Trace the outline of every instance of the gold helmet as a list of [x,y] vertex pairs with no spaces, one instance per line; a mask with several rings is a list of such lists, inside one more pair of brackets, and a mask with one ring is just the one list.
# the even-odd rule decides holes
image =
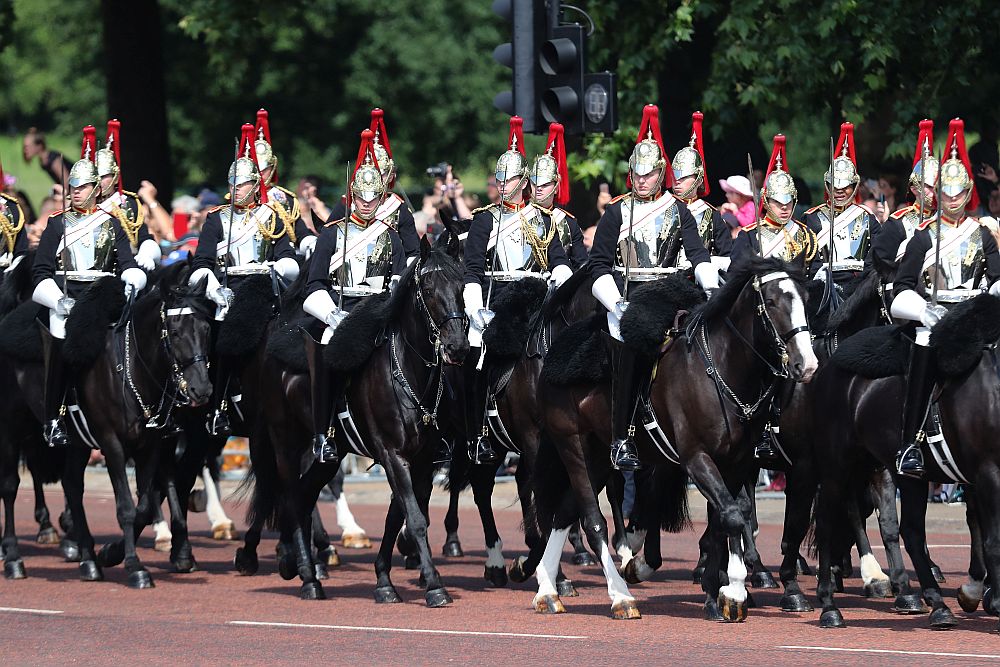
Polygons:
[[98,174],[101,179],[109,175],[114,176],[106,191],[102,188],[102,195],[109,195],[112,188],[117,186],[118,192],[122,193],[122,186],[120,174],[120,121],[113,119],[108,121],[105,147],[96,152],[96,163]]
[[[824,174],[824,185],[828,199],[833,196],[835,209],[842,209],[847,206],[852,199],[856,198],[860,180],[856,164],[854,137],[853,131],[854,127],[852,123],[844,122],[841,127],[840,135],[835,145],[835,150],[839,150],[839,154],[833,159],[832,173],[829,167]],[[852,187],[851,192],[839,202],[832,191]]]
[[[523,190],[528,179],[528,167],[523,145],[523,120],[518,116],[512,116],[510,120],[510,131],[507,150],[499,157],[496,164],[495,175],[498,189],[504,203],[513,204],[520,204]],[[513,187],[507,187],[507,181],[515,177],[519,178]]]
[[551,195],[541,202],[537,196],[539,187],[553,182],[558,184],[552,200],[553,204],[565,205],[569,200],[569,188],[564,135],[564,127],[558,123],[551,123],[546,151],[542,155],[536,156],[530,172],[529,178],[533,186],[532,193],[532,199],[535,203],[544,204],[553,196]]
[[677,196],[685,199],[708,196],[710,190],[706,174],[704,155],[702,126],[704,116],[702,112],[698,111],[692,114],[692,132],[689,144],[678,151],[673,158],[671,166],[675,183],[690,176],[696,177],[692,185],[684,192],[674,192]]
[[[950,122],[949,131],[945,154],[950,156],[941,166],[940,174],[942,195],[953,197],[966,193],[953,207],[949,207],[945,212],[952,218],[958,218],[963,210],[972,211],[978,207],[979,203],[971,171],[971,164],[965,147],[964,128],[964,121],[956,118]],[[944,206],[943,200],[940,204]]]
[[83,130],[83,139],[81,151],[81,159],[74,163],[70,170],[68,184],[72,188],[88,184],[99,184],[100,178],[97,167],[94,161],[96,152],[96,128],[88,125]]
[[395,179],[395,164],[393,159],[384,117],[384,111],[378,107],[371,111],[371,119],[370,128],[373,133],[373,145],[375,158],[381,170],[383,179],[387,188],[392,189]]
[[788,218],[782,218],[771,208],[770,199],[782,204],[792,204],[793,208],[797,200],[797,191],[792,176],[786,170],[786,137],[780,134],[774,136],[772,155],[761,192],[763,206],[776,222],[787,222]]
[[268,112],[263,109],[259,109],[256,118],[254,147],[256,154],[256,161],[258,169],[261,173],[268,168],[272,169],[266,185],[277,182],[277,158],[273,151],[269,129]]
[[[386,192],[386,184],[376,157],[374,149],[374,134],[371,130],[367,129],[362,132],[362,140],[353,176],[351,182],[351,197],[367,202],[383,198]],[[366,214],[355,208],[352,214],[366,222],[370,221],[378,210],[375,206]]]
[[239,155],[230,166],[228,178],[229,185],[235,193],[237,187],[249,182],[255,183],[255,187],[250,190],[247,195],[237,200],[234,193],[233,204],[237,206],[245,206],[252,202],[259,189],[263,193],[260,173],[258,168],[255,144],[255,136],[254,126],[247,123],[242,126],[241,137],[239,145]]
[[[909,179],[909,186],[914,187],[919,187],[921,182],[932,187],[936,186],[939,169],[938,159],[932,155],[933,143],[933,121],[925,119],[919,123],[919,131],[912,169]],[[927,173],[922,173],[923,169]]]

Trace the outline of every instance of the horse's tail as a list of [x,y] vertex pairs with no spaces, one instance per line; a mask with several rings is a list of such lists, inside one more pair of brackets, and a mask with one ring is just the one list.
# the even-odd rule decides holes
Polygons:
[[571,498],[569,477],[555,444],[547,432],[543,429],[540,434],[539,446],[534,468],[531,474],[531,496],[527,505],[528,510],[524,518],[524,526],[535,526],[543,536],[551,528],[552,520],[557,511]]
[[656,476],[656,503],[659,508],[660,522],[660,527],[664,532],[677,533],[687,529],[691,526],[688,499],[688,475],[683,467],[670,464],[657,465]]
[[448,474],[444,482],[443,489],[448,492],[465,490],[471,484],[470,471],[470,467],[471,461],[464,451],[459,451],[460,446],[464,441],[459,440],[453,451],[452,461],[449,467]]
[[248,526],[264,526],[272,530],[278,529],[281,501],[281,494],[275,452],[268,436],[253,438],[251,462],[250,468],[234,494],[238,498],[250,497],[246,518]]

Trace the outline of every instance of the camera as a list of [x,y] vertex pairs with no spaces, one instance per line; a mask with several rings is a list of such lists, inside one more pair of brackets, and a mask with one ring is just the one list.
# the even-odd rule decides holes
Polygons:
[[447,162],[441,162],[426,169],[426,174],[432,178],[438,178],[445,179],[447,172],[449,166]]

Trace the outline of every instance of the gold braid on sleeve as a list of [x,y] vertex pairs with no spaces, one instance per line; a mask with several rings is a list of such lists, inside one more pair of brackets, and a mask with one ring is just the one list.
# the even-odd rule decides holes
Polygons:
[[18,201],[16,200],[3,197],[4,203],[7,205],[13,204],[16,209],[18,216],[18,223],[15,225],[12,218],[7,213],[0,215],[0,226],[8,252],[13,253],[17,235],[24,227],[25,221],[25,217],[22,209]]

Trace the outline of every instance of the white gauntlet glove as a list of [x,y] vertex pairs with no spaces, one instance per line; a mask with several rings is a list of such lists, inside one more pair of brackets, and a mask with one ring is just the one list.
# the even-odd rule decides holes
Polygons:
[[307,259],[310,257],[315,248],[317,241],[317,237],[314,235],[310,235],[300,239],[298,246],[298,252]]
[[276,261],[273,266],[276,273],[283,279],[289,282],[295,281],[299,274],[299,266],[297,261],[290,257],[284,257]]
[[1000,280],[998,280],[990,287],[989,292],[992,295],[996,297],[1000,297]]
[[154,270],[155,266],[161,261],[162,256],[158,243],[152,239],[146,239],[139,247],[135,257],[136,262],[141,269],[148,272]]
[[904,290],[893,299],[890,309],[891,317],[919,322],[929,329],[934,327],[948,311],[941,305],[934,306],[930,305],[918,294],[912,290]]
[[145,272],[139,268],[129,268],[122,271],[121,280],[125,284],[124,291],[127,297],[131,291],[137,294],[146,286],[147,278]]
[[719,268],[712,261],[707,262],[703,262],[694,267],[694,273],[696,281],[708,297],[720,287]]
[[616,340],[623,341],[620,331],[620,323],[625,311],[625,305],[622,301],[622,296],[612,274],[605,274],[593,282],[592,289],[592,295],[608,310],[607,319],[609,332]]
[[557,288],[567,281],[573,274],[572,269],[567,265],[559,265],[554,267],[549,278],[549,283],[553,285]]

